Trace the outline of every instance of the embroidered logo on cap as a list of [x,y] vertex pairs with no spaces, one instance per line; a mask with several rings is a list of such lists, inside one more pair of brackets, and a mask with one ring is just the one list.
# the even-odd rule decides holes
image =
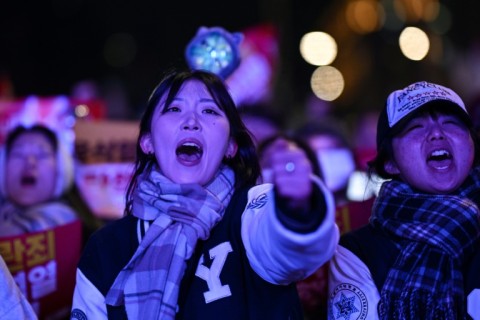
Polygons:
[[450,89],[437,84],[425,82],[417,82],[403,89],[392,92],[389,96],[387,102],[387,110],[390,129],[392,127],[407,115],[428,102],[435,100],[443,100],[450,101],[457,105],[466,112],[467,112],[464,104],[462,100],[455,92]]

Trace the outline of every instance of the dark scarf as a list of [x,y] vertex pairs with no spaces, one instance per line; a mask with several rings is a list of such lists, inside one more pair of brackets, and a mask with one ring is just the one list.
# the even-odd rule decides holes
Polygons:
[[375,227],[383,229],[391,236],[400,252],[388,275],[380,294],[378,310],[380,319],[465,319],[466,315],[462,267],[478,246],[480,235],[480,225],[478,204],[480,199],[480,178],[479,169],[474,169],[457,193],[450,195],[436,195],[419,193],[403,182],[397,181],[389,181],[384,183],[374,205],[372,217],[370,223]]
[[118,275],[106,297],[106,304],[119,305],[125,304],[127,314],[129,319],[174,319],[177,311],[177,302],[180,284],[186,268],[186,262],[191,256],[194,250],[198,239],[208,239],[211,230],[221,219],[234,191],[234,172],[229,167],[225,166],[219,170],[211,183],[204,187],[197,184],[178,184],[174,183],[161,174],[156,167],[149,173],[144,173],[134,195],[133,215],[144,220],[154,220],[131,260]]

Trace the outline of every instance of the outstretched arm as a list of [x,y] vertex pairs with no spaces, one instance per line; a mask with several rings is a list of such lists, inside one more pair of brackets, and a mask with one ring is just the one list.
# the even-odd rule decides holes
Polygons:
[[[277,148],[272,160],[273,178],[274,184],[268,184],[260,185],[250,190],[247,207],[242,218],[242,237],[251,266],[261,277],[270,282],[278,284],[286,284],[306,278],[332,257],[339,238],[339,232],[334,219],[334,203],[332,195],[320,180],[312,174],[312,167],[303,150],[294,145],[283,140],[279,140],[275,146]],[[264,200],[259,204],[259,198]]]

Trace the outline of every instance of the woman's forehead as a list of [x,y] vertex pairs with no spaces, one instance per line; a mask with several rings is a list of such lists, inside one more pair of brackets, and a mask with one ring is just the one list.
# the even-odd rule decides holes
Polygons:
[[38,143],[51,145],[50,141],[49,140],[44,134],[37,132],[24,132],[18,136],[12,141],[12,145],[22,144],[27,143],[40,144]]
[[173,100],[178,100],[185,99],[189,97],[200,97],[206,99],[213,99],[212,96],[204,83],[199,80],[195,79],[189,79],[182,83],[178,90],[179,91],[172,91],[172,86],[164,92],[160,99],[160,104],[164,104],[169,96],[173,93]]

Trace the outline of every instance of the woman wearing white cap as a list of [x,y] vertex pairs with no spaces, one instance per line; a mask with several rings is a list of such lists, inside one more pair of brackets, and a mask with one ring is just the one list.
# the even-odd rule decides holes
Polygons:
[[480,200],[480,175],[477,138],[469,115],[461,98],[449,88],[426,82],[418,82],[391,93],[379,118],[377,130],[377,155],[369,164],[370,170],[386,179],[375,202],[369,224],[357,230],[343,235],[334,257],[331,261],[329,280],[329,318],[335,319],[480,319],[480,225],[478,204]]

